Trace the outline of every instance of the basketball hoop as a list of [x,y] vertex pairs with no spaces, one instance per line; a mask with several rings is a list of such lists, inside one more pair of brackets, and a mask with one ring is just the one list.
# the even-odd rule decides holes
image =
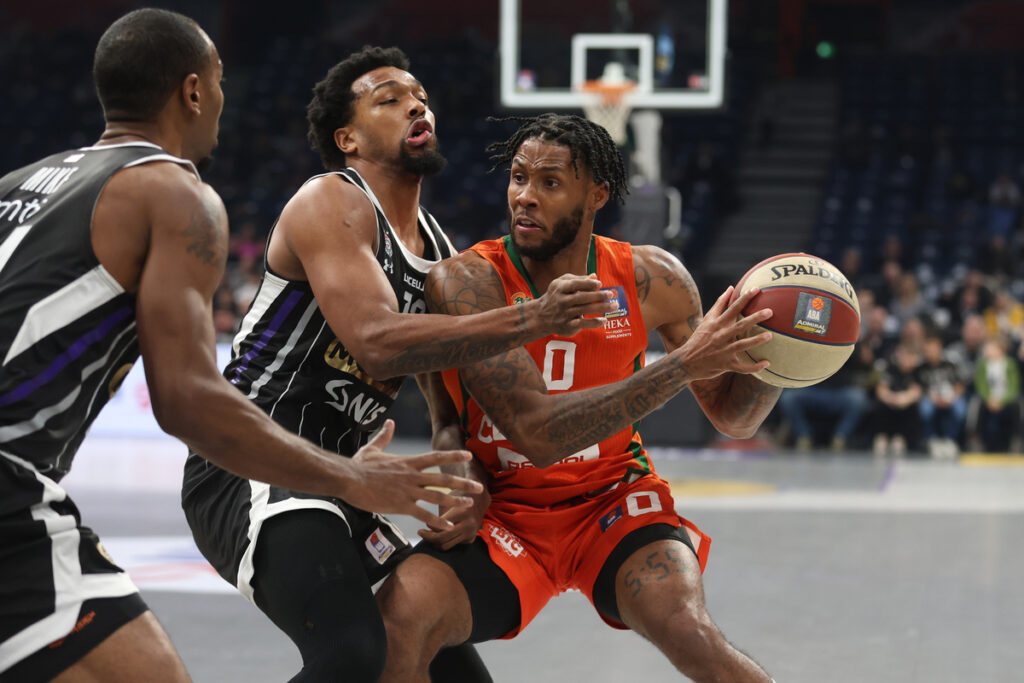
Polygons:
[[612,81],[601,79],[584,81],[579,88],[581,92],[597,94],[600,98],[598,102],[583,105],[584,113],[588,119],[604,127],[608,132],[613,141],[620,146],[624,145],[627,139],[627,123],[632,109],[630,105],[628,95],[636,89],[636,83],[628,80]]

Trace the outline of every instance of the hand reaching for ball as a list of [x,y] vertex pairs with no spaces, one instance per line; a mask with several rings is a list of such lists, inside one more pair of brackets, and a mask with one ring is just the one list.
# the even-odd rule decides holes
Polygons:
[[752,362],[746,351],[771,341],[772,333],[768,332],[747,336],[754,326],[769,319],[773,313],[771,309],[764,308],[745,316],[742,311],[760,292],[760,288],[752,287],[730,303],[734,289],[731,285],[707,312],[688,340],[672,353],[678,355],[691,376],[696,380],[713,378],[725,372],[752,374],[765,370],[770,364],[767,360]]

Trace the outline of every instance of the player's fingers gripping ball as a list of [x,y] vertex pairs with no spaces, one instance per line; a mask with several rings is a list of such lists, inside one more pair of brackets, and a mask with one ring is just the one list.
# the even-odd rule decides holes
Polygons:
[[827,261],[804,253],[785,253],[766,259],[750,269],[734,289],[730,303],[752,287],[759,287],[760,291],[743,310],[745,316],[765,308],[773,309],[772,317],[750,329],[747,336],[759,334],[767,330],[773,333],[771,340],[744,352],[755,362],[765,359],[770,361],[770,366],[754,375],[764,382],[781,387],[802,387],[818,383],[835,373],[851,355],[859,335],[860,311],[855,291],[841,271]]

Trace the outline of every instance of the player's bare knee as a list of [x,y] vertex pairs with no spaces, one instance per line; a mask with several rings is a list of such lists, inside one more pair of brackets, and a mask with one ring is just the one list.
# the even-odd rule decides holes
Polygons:
[[377,598],[387,633],[390,648],[389,657],[393,659],[415,658],[428,662],[441,647],[448,645],[457,634],[451,633],[457,616],[452,613],[452,601],[440,597],[448,594],[443,588],[449,568],[428,557],[414,556],[401,565],[378,592]]

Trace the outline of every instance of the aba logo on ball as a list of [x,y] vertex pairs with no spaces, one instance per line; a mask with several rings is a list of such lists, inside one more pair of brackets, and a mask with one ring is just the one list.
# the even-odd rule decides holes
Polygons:
[[769,258],[754,266],[743,276],[733,292],[734,299],[752,287],[760,287],[760,293],[744,308],[744,314],[749,315],[764,308],[771,308],[774,316],[750,329],[749,335],[759,334],[767,330],[773,333],[771,340],[746,352],[753,361],[768,359],[772,365],[756,374],[759,379],[775,386],[788,387],[808,386],[821,381],[835,373],[849,358],[859,335],[860,323],[859,305],[853,288],[839,269],[822,259],[804,253],[788,253]]
[[824,336],[827,334],[831,312],[832,300],[813,293],[802,291],[798,293],[797,310],[793,323],[793,329]]

